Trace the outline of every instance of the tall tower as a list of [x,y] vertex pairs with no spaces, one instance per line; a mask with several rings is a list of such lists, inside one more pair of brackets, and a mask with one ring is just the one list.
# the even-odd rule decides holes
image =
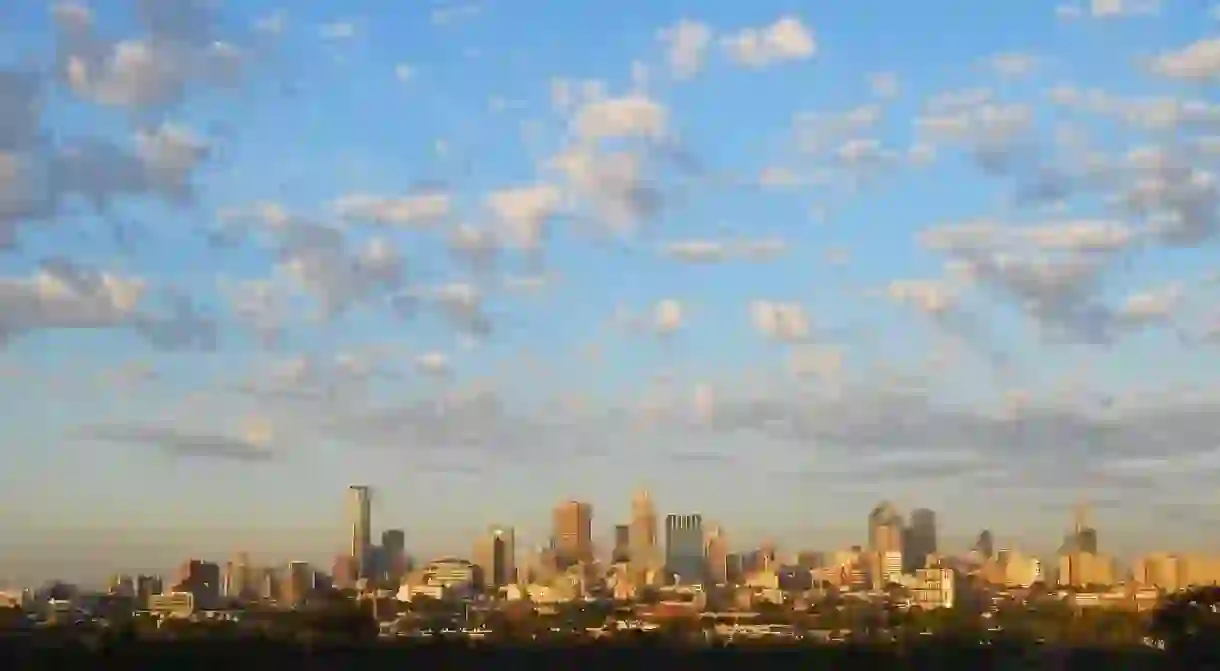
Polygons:
[[890,552],[902,552],[903,518],[889,501],[882,501],[870,513],[868,519],[868,538],[870,551],[883,555]]
[[1074,533],[1076,551],[1091,554],[1098,554],[1098,537],[1096,529],[1089,525],[1089,505],[1081,501],[1074,509]]
[[677,574],[682,584],[702,584],[706,581],[707,560],[702,516],[698,514],[684,515],[671,514],[666,517],[665,533],[666,537],[666,571]]
[[372,540],[371,509],[371,488],[364,485],[351,485],[348,489],[348,520],[350,532],[350,554],[355,563],[359,577],[369,577]]
[[484,586],[488,588],[499,588],[516,582],[515,548],[515,532],[513,527],[493,525],[488,530],[485,536],[480,539],[475,548],[475,564],[481,569]]
[[934,511],[924,508],[912,510],[909,520],[906,537],[903,543],[904,561],[905,565],[904,572],[913,573],[916,569],[924,567],[928,556],[936,553],[938,549],[936,516]]
[[629,552],[630,560],[637,571],[644,571],[657,559],[656,547],[657,543],[657,516],[654,505],[649,494],[646,490],[638,490],[633,497],[631,505],[631,520],[629,526]]
[[611,557],[611,563],[627,562],[630,558],[630,525],[615,525],[614,530],[614,544]]
[[707,559],[707,578],[710,583],[718,585],[728,583],[728,561],[729,549],[727,536],[722,528],[718,525],[712,524],[705,529],[705,555]]
[[592,560],[592,504],[571,500],[560,504],[553,510],[553,538],[555,554],[561,565],[568,566],[583,561]]

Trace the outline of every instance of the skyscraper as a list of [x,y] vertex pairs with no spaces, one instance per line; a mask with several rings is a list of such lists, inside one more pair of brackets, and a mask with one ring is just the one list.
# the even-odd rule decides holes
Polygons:
[[390,584],[397,584],[406,570],[405,541],[405,532],[400,529],[387,529],[382,532],[381,539],[381,546],[379,554],[381,561],[377,571],[378,578],[386,580]]
[[974,550],[985,559],[989,559],[993,556],[995,551],[993,534],[990,530],[985,529],[980,532],[975,544]]
[[936,553],[938,549],[936,518],[935,512],[924,507],[911,511],[910,522],[904,542],[904,571],[911,574],[917,569],[925,567],[927,556]]
[[882,501],[870,513],[868,519],[868,530],[869,550],[883,555],[892,552],[902,552],[903,518],[889,501]]
[[657,515],[652,501],[649,494],[646,490],[640,490],[633,496],[631,506],[632,513],[629,531],[629,546],[630,560],[637,572],[645,571],[657,558],[656,548],[657,542]]
[[728,539],[722,528],[718,525],[709,525],[706,531],[705,546],[705,552],[707,568],[706,579],[713,584],[727,584],[729,577],[729,552]]
[[591,504],[572,500],[560,504],[553,510],[553,541],[557,559],[563,568],[582,561],[592,560],[592,542],[591,535],[593,510]]
[[515,532],[512,527],[493,525],[477,543],[475,548],[474,563],[480,568],[484,586],[488,588],[499,588],[516,582],[515,549]]
[[370,572],[372,536],[371,511],[371,490],[368,486],[360,485],[350,485],[348,491],[348,520],[350,528],[351,554],[355,563],[359,577],[368,577]]
[[630,557],[630,525],[615,525],[614,532],[614,545],[611,557],[611,563],[617,563],[629,561]]
[[666,570],[677,575],[682,584],[702,584],[706,579],[706,559],[702,518],[700,514],[684,515],[671,515],[666,516],[665,531],[666,539]]

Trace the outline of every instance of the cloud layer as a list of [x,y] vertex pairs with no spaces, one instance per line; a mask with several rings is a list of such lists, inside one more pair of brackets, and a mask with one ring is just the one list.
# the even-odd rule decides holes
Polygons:
[[[1220,230],[1220,108],[1210,90],[1220,79],[1220,42],[1208,36],[1167,42],[1139,26],[1186,21],[1158,3],[1098,0],[1046,8],[1043,28],[1115,35],[1103,54],[1081,56],[1076,50],[977,52],[960,68],[919,60],[874,64],[833,17],[780,13],[751,25],[727,15],[688,16],[635,36],[613,72],[582,57],[557,61],[525,41],[478,32],[505,11],[488,5],[438,5],[423,21],[453,53],[441,58],[387,42],[394,20],[360,6],[349,17],[253,16],[203,0],[131,0],[117,16],[97,16],[84,4],[60,3],[51,10],[37,55],[0,71],[0,357],[33,370],[0,379],[14,390],[49,365],[42,346],[72,363],[44,371],[85,396],[84,369],[107,368],[102,389],[122,389],[131,406],[61,417],[65,442],[152,447],[172,457],[258,462],[260,467],[310,470],[310,453],[348,455],[329,464],[399,459],[423,472],[490,478],[522,465],[544,472],[638,458],[667,473],[704,470],[721,485],[752,468],[795,490],[872,494],[952,487],[964,495],[1182,505],[1184,483],[1215,487],[1220,399],[1210,378],[1220,326],[1214,250]],[[219,416],[181,411],[150,417],[132,408],[169,399],[216,402]]]

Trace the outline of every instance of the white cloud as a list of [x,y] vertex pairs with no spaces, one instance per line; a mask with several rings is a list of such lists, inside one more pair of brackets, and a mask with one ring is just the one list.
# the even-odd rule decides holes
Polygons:
[[507,228],[507,238],[520,249],[537,249],[545,239],[548,222],[559,212],[563,201],[561,192],[554,186],[547,184],[537,184],[528,186],[505,189],[490,193],[486,199],[487,206],[492,212]]
[[766,337],[780,341],[797,342],[802,341],[809,337],[811,330],[810,322],[804,307],[797,303],[756,300],[750,304],[750,313],[753,324],[757,331]]
[[84,328],[111,328],[135,325],[139,307],[146,293],[146,282],[139,279],[84,269],[66,261],[47,262],[32,276],[0,278],[0,343],[15,336],[38,330]]
[[598,100],[588,103],[578,110],[572,122],[572,129],[578,137],[585,140],[596,140],[631,137],[659,139],[667,134],[669,113],[664,106],[642,95],[631,95],[623,97]]
[[653,310],[653,326],[660,334],[670,334],[682,328],[685,316],[685,310],[681,302],[674,299],[663,299],[655,304]]
[[413,195],[396,197],[375,196],[368,194],[350,194],[337,199],[332,204],[332,209],[338,216],[348,220],[400,227],[416,227],[431,226],[447,218],[450,213],[452,205],[451,197],[444,193],[425,193]]
[[678,79],[686,79],[694,76],[702,70],[713,39],[713,30],[705,24],[687,19],[682,19],[673,26],[662,30],[658,35],[667,48],[666,58],[672,75]]
[[1164,53],[1153,59],[1151,63],[1151,70],[1168,78],[1192,81],[1203,81],[1215,79],[1220,76],[1220,38],[1205,38],[1177,50]]
[[721,43],[732,60],[747,67],[761,68],[793,61],[802,61],[810,59],[816,54],[817,44],[811,32],[797,17],[785,16],[768,26],[760,28],[747,28],[722,38]]

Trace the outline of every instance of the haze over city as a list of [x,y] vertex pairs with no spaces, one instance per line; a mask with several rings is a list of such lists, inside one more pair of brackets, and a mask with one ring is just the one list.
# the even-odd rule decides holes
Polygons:
[[255,0],[98,0],[94,2],[9,2],[0,11],[0,509],[0,577],[82,577],[171,566],[187,556],[325,560],[346,546],[343,493],[352,482],[372,486],[377,525],[405,529],[407,548],[424,558],[467,551],[488,524],[513,525],[521,549],[544,544],[556,501],[589,501],[599,548],[629,516],[631,491],[648,488],[660,514],[700,514],[728,529],[734,542],[829,549],[864,542],[866,513],[880,501],[937,511],[943,546],[967,548],[984,527],[1003,545],[1053,552],[1083,502],[1110,553],[1220,550],[1204,533],[1215,521],[1220,427],[1216,239],[1220,217],[1220,14],[1205,4],[1172,0],[848,2],[353,2],[308,8]]

